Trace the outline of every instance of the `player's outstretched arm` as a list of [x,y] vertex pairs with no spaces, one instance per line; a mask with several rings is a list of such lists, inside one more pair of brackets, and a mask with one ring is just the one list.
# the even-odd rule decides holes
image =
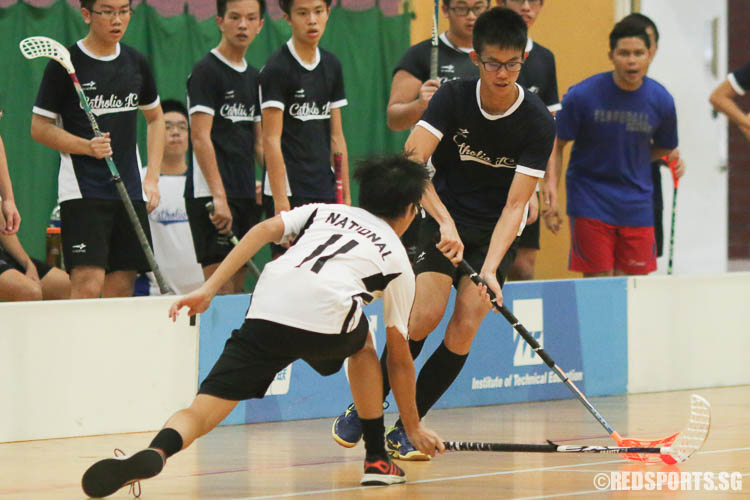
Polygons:
[[[441,252],[456,265],[463,259],[463,244],[459,236],[454,222],[447,209],[438,196],[432,183],[428,182],[426,189],[420,202],[424,209],[439,223],[441,240],[437,245]],[[414,161],[425,164],[436,148],[439,142],[438,138],[426,129],[420,126],[416,126],[408,137],[404,149],[405,153]]]
[[202,286],[190,294],[181,298],[170,307],[169,316],[175,321],[180,308],[187,307],[190,315],[203,312],[208,308],[211,300],[224,283],[233,277],[238,270],[242,267],[267,243],[280,240],[284,233],[284,225],[280,216],[275,216],[252,227],[243,237],[222,262],[217,269]]
[[[349,179],[349,174],[348,151],[343,129],[341,110],[340,108],[331,109],[331,153],[341,153],[342,159],[341,177],[343,192],[343,202],[347,205],[351,205],[351,195]],[[331,163],[333,166],[333,158],[331,158]]]
[[547,207],[543,214],[545,224],[550,231],[554,234],[558,233],[562,226],[562,217],[558,203],[558,188],[562,170],[563,158],[563,152],[569,141],[556,137],[542,189],[543,196]]
[[415,125],[425,111],[430,100],[441,84],[436,80],[430,80],[423,82],[405,70],[399,70],[393,77],[389,102],[387,106],[387,126],[395,131],[406,130]]
[[274,202],[275,215],[290,209],[290,204],[287,196],[286,173],[286,169],[281,148],[281,138],[283,130],[283,111],[277,108],[269,107],[262,110],[263,136],[263,149],[265,156],[267,171],[271,190]]
[[505,206],[499,219],[493,231],[488,252],[480,272],[492,291],[497,295],[498,305],[502,304],[502,292],[496,278],[496,272],[505,254],[517,235],[522,221],[526,205],[534,193],[538,178],[516,172],[513,179]]
[[21,218],[15,203],[12,186],[3,142],[0,136],[0,198],[2,198],[2,205],[0,213],[4,218],[4,222],[0,224],[0,234],[9,235],[16,234],[20,226]]
[[146,174],[143,180],[143,189],[147,199],[147,210],[149,213],[158,207],[160,199],[160,194],[158,184],[162,159],[164,151],[166,133],[164,115],[160,104],[155,107],[150,109],[143,109],[142,112],[147,123],[147,147],[148,161]]
[[445,451],[442,439],[433,431],[421,424],[416,405],[415,371],[413,362],[407,341],[398,329],[394,327],[386,327],[388,352],[388,374],[399,411],[400,417],[412,445],[420,451],[431,456]]
[[85,155],[99,159],[103,159],[112,156],[111,142],[108,131],[101,137],[95,137],[91,139],[86,139],[76,136],[57,126],[54,120],[50,118],[33,113],[31,124],[31,136],[37,142],[63,153]]
[[739,95],[732,86],[728,79],[725,79],[712,93],[709,100],[712,106],[718,111],[726,115],[728,119],[737,125],[742,129],[750,129],[750,114],[744,113],[734,101]]
[[221,177],[211,136],[211,130],[213,122],[213,116],[207,113],[195,112],[190,115],[191,129],[191,138],[196,158],[213,197],[214,213],[209,217],[220,234],[226,234],[232,229],[232,215],[228,204],[226,192]]

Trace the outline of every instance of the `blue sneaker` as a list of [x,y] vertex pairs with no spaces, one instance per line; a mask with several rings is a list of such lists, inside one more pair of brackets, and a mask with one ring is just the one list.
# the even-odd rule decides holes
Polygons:
[[[363,435],[360,420],[354,403],[351,403],[345,412],[338,416],[334,421],[332,427],[332,436],[337,443],[344,447],[350,448],[355,446],[361,440]],[[390,403],[383,401],[383,410],[388,409]]]
[[354,403],[351,403],[345,411],[334,420],[332,427],[332,435],[335,441],[340,445],[347,448],[355,447],[362,437],[362,429],[360,420],[356,409]]
[[391,457],[402,460],[409,461],[430,461],[430,456],[423,453],[418,450],[411,444],[403,427],[398,426],[394,426],[386,433],[386,446]]

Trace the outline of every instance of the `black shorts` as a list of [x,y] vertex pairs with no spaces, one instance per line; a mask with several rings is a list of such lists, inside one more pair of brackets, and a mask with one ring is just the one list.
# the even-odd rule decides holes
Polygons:
[[[419,247],[417,258],[414,265],[414,271],[416,275],[426,272],[435,272],[447,275],[452,277],[454,286],[458,286],[459,280],[462,274],[437,248],[435,243],[437,234],[439,234],[439,224],[429,215],[420,222]],[[483,228],[457,225],[457,229],[464,246],[464,260],[470,264],[477,272],[481,269],[487,254],[494,227]],[[518,244],[518,238],[516,238],[504,256],[496,273],[498,283],[502,286],[516,256]]]
[[[13,269],[23,274],[26,272],[25,268],[6,252],[0,246],[0,275],[9,270]],[[35,266],[40,280],[51,270],[50,266],[44,262],[31,258],[31,259]]]
[[[151,270],[128,215],[122,200],[96,199],[78,199],[65,201],[60,204],[61,212],[62,238],[63,254],[66,267],[69,271],[78,266],[91,266],[103,268],[108,272],[117,271],[130,271],[145,272]],[[150,245],[152,245],[145,201],[133,201],[134,209]]]
[[369,334],[369,326],[364,314],[358,325],[352,332],[341,334],[320,334],[260,319],[246,319],[240,329],[234,331],[226,343],[222,353],[209,374],[201,384],[198,393],[210,395],[229,400],[238,401],[253,398],[262,398],[278,372],[297,359],[302,359],[323,376],[332,375],[340,370],[346,358],[362,349]]
[[[295,196],[289,196],[290,209],[312,203],[335,203],[335,199],[320,199]],[[266,218],[272,218],[275,214],[274,202],[272,196],[264,195],[263,198],[263,209],[266,215]],[[284,253],[287,249],[282,246],[272,243],[271,246],[271,250],[272,258],[275,259]]]
[[426,213],[423,208],[420,208],[419,212],[407,229],[401,237],[401,241],[407,251],[407,255],[412,266],[414,265],[418,252],[420,226],[422,219],[426,217]]
[[[186,199],[185,204],[197,259],[203,267],[221,262],[228,254],[232,250],[233,246],[228,237],[219,233],[209,218],[209,213],[205,206],[207,202],[212,201],[212,197],[202,197],[193,199]],[[232,217],[232,231],[238,239],[242,238],[246,232],[261,220],[261,209],[253,199],[229,198],[228,203]]]
[[[531,224],[527,224],[524,228],[518,240],[518,248],[526,248],[540,250],[540,223],[541,215],[540,213],[535,222]],[[539,201],[539,194],[538,192],[534,194]]]
[[540,248],[540,217],[538,217],[534,223],[526,225],[518,239],[518,248],[534,249],[539,250]]

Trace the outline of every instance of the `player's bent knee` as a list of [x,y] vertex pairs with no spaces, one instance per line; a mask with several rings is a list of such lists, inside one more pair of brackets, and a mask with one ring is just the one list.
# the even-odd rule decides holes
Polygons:
[[419,310],[415,308],[412,311],[409,323],[409,335],[410,339],[418,341],[427,337],[439,324],[442,319],[444,312],[442,309],[436,308],[426,308]]

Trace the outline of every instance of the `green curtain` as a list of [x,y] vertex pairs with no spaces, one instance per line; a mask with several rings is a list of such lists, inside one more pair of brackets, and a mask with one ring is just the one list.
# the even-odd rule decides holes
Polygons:
[[[46,61],[24,59],[18,49],[19,41],[28,36],[43,35],[57,40],[67,46],[81,38],[88,32],[79,11],[60,0],[47,8],[35,8],[21,2],[0,10],[0,52],[4,71],[0,72],[0,108],[5,109],[5,117],[0,122],[0,134],[4,139],[17,204],[22,216],[20,238],[30,255],[43,259],[45,230],[51,210],[56,203],[59,156],[56,152],[34,142],[29,133],[32,108]],[[393,133],[386,127],[385,110],[388,99],[392,70],[409,44],[410,14],[387,17],[377,8],[364,11],[350,11],[335,7],[320,45],[337,55],[342,64],[349,105],[343,109],[344,130],[352,159],[374,153],[399,152],[405,140],[405,133]],[[219,32],[212,17],[201,22],[188,14],[167,18],[161,16],[149,5],[143,3],[137,7],[123,42],[144,53],[152,66],[161,98],[185,99],[185,81],[194,63],[219,42]],[[266,16],[265,26],[248,51],[247,60],[257,68],[291,36],[290,28],[283,19],[273,21]],[[145,159],[145,123],[141,117],[139,141]]]

